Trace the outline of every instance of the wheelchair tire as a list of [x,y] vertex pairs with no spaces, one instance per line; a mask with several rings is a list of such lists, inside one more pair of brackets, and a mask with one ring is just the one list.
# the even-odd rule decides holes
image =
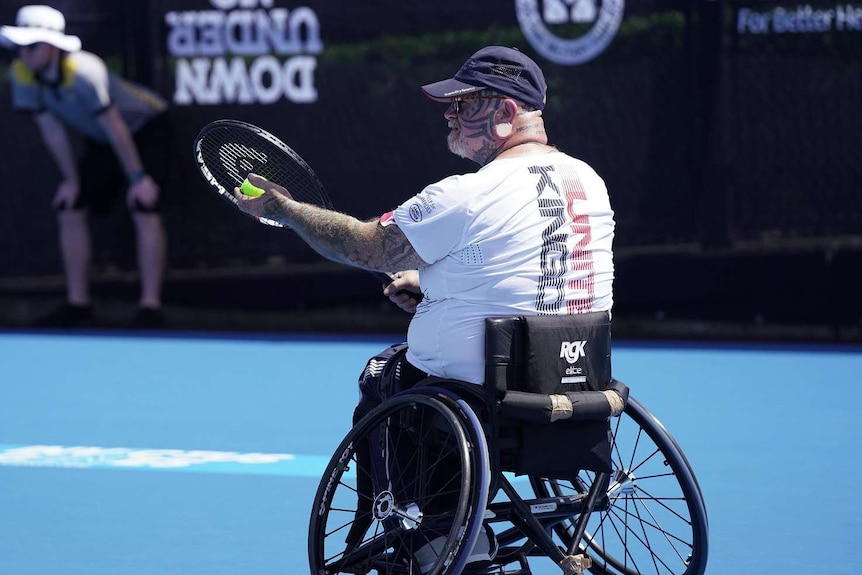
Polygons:
[[[461,572],[478,534],[487,500],[488,471],[486,450],[484,463],[478,457],[474,441],[484,440],[447,397],[405,392],[388,399],[361,419],[345,437],[327,466],[315,497],[309,527],[309,558],[312,575],[354,573],[450,575]],[[376,468],[371,466],[372,445],[378,455]]]
[[[611,424],[613,436],[613,471],[607,493],[599,502],[588,523],[581,549],[586,551],[594,563],[589,572],[599,575],[646,575],[652,573],[672,575],[702,575],[706,567],[708,552],[708,519],[700,487],[688,461],[674,439],[657,418],[631,396],[624,413]],[[587,492],[596,474],[583,471],[575,482],[530,477],[536,496],[570,495]],[[575,517],[555,527],[555,533],[565,547],[571,546]]]

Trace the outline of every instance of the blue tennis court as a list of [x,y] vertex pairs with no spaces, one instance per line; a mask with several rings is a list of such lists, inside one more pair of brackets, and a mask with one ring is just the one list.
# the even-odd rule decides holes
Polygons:
[[[347,430],[357,394],[355,381],[367,358],[395,339],[309,336],[259,337],[80,335],[0,333],[0,573],[12,575],[293,574],[308,572],[306,549],[308,518],[320,471]],[[860,492],[862,353],[858,348],[615,343],[614,372],[660,418],[683,447],[697,474],[710,512],[710,574],[857,574],[862,568],[862,496]],[[534,572],[542,575],[560,572],[548,562],[536,562]]]

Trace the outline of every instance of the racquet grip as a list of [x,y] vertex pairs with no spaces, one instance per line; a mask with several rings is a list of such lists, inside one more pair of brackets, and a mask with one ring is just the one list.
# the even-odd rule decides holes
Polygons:
[[369,273],[376,278],[385,286],[389,285],[394,280],[394,276],[389,273],[371,270],[368,270]]
[[[376,278],[385,286],[387,286],[395,280],[394,275],[390,273],[371,270],[367,270],[370,274]],[[398,294],[407,294],[421,301],[423,296],[407,290],[399,290]]]

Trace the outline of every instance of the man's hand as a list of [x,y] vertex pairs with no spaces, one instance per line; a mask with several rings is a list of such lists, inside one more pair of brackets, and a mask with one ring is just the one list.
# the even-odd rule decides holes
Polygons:
[[160,192],[158,184],[148,175],[145,175],[129,187],[126,198],[128,207],[133,210],[139,205],[146,208],[152,208],[156,203]]
[[285,200],[293,200],[291,194],[284,188],[256,174],[250,173],[247,177],[248,181],[254,186],[264,190],[264,194],[257,197],[248,196],[242,193],[238,187],[233,190],[234,196],[238,201],[238,206],[241,211],[256,217],[262,217],[277,221],[282,221],[277,217],[281,209],[279,203]]
[[403,310],[409,313],[414,313],[419,302],[422,298],[419,282],[419,274],[417,270],[408,270],[395,273],[393,281],[384,289],[384,295],[388,296],[390,300]]

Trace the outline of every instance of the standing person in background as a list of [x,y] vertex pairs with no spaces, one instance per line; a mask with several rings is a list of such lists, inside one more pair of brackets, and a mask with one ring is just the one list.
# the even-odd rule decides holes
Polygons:
[[[62,179],[51,202],[58,215],[60,249],[66,277],[66,305],[37,323],[44,326],[71,327],[89,325],[93,317],[89,280],[91,245],[89,213],[106,213],[115,198],[123,192],[134,222],[141,289],[138,311],[132,325],[143,328],[163,326],[161,293],[166,259],[166,236],[160,212],[164,187],[169,174],[170,161],[168,147],[170,126],[166,101],[151,90],[124,80],[110,71],[100,57],[82,50],[80,38],[65,34],[65,18],[58,10],[44,5],[29,5],[18,10],[15,26],[0,26],[0,43],[18,52],[10,73],[14,110],[32,113],[47,148],[56,162]],[[83,135],[84,147],[81,156],[77,158],[68,134],[70,130]]]

